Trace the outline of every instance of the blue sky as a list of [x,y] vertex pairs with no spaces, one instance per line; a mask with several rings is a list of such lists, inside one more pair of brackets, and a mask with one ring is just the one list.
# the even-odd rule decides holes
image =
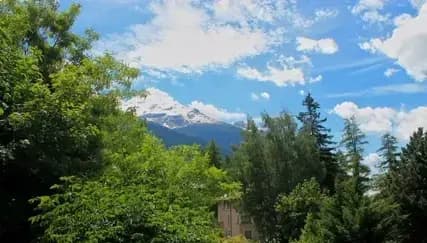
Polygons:
[[[110,51],[119,59],[142,70],[141,78],[133,84],[138,89],[154,87],[164,91],[183,104],[190,104],[225,121],[239,120],[247,114],[256,118],[264,111],[274,115],[283,110],[296,114],[302,109],[301,104],[304,94],[310,91],[320,104],[334,135],[339,139],[342,127],[342,119],[354,115],[368,136],[370,144],[367,148],[367,163],[374,163],[378,158],[375,152],[379,145],[379,137],[385,132],[391,132],[404,144],[415,127],[427,127],[427,26],[427,4],[422,0],[321,0],[238,0],[170,0],[166,1],[132,0],[80,0],[82,12],[75,26],[75,31],[82,32],[87,28],[92,28],[102,35],[101,40],[94,46],[97,52]],[[72,1],[61,0],[61,7],[66,8]]]

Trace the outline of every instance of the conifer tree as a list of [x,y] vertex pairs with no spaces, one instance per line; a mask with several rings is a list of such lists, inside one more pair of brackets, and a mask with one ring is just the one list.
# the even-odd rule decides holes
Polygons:
[[313,98],[309,92],[303,102],[303,106],[307,109],[303,112],[300,112],[297,118],[302,124],[301,130],[307,132],[316,139],[316,144],[320,153],[320,162],[324,164],[326,169],[326,174],[324,179],[322,183],[322,186],[332,192],[334,191],[335,182],[338,172],[338,167],[336,158],[333,151],[335,149],[331,146],[335,143],[332,142],[332,135],[330,135],[330,130],[323,125],[327,120],[326,118],[322,118],[319,111],[320,105]]
[[427,133],[420,127],[411,137],[409,142],[402,150],[398,167],[390,174],[391,180],[390,184],[392,197],[400,206],[402,213],[406,218],[401,225],[405,232],[406,242],[427,242],[427,236],[425,229],[427,222],[427,137]]
[[223,167],[221,165],[222,161],[220,149],[217,145],[213,139],[212,142],[211,140],[207,146],[206,151],[211,166],[216,166],[214,167],[219,168]]
[[397,168],[397,159],[399,155],[397,151],[398,147],[397,146],[397,140],[395,137],[388,133],[387,133],[382,136],[382,145],[380,149],[377,151],[379,152],[382,159],[381,164],[379,165],[381,169],[385,170],[388,169],[393,170]]
[[365,140],[365,136],[360,129],[354,117],[349,118],[351,119],[346,119],[345,122],[343,137],[341,142],[345,149],[345,161],[343,161],[349,170],[348,172],[351,174],[351,180],[353,185],[354,193],[361,195],[366,191],[366,181],[368,180],[367,175],[369,172],[369,168],[362,164],[363,145],[368,144]]

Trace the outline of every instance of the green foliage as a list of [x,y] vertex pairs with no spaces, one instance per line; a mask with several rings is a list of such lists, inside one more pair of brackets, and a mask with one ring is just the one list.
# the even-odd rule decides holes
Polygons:
[[276,209],[279,214],[279,225],[281,225],[281,242],[288,242],[292,240],[298,239],[304,226],[308,214],[318,212],[323,201],[326,197],[321,191],[319,183],[313,178],[311,180],[307,180],[296,186],[294,190],[290,194],[282,196],[279,200]]
[[397,168],[388,171],[388,177],[391,179],[388,187],[392,198],[400,207],[402,215],[406,216],[406,220],[401,222],[401,227],[404,233],[405,242],[427,242],[427,238],[425,232],[425,226],[427,223],[427,184],[426,180],[427,176],[427,134],[421,127],[412,135],[409,142],[402,150]]
[[216,167],[217,168],[221,168],[222,166],[222,158],[220,148],[216,145],[215,141],[212,140],[207,146],[206,149],[206,153],[210,162],[211,165]]
[[237,235],[239,236],[230,237],[222,240],[221,243],[248,243],[253,242],[255,241],[251,241],[247,239],[243,236],[241,235]]
[[323,125],[327,120],[326,118],[322,118],[320,112],[319,113],[320,106],[313,98],[309,92],[303,102],[303,106],[307,109],[303,112],[300,112],[297,118],[302,124],[301,130],[307,132],[316,139],[316,144],[320,154],[320,158],[319,163],[323,163],[326,169],[326,174],[324,179],[321,183],[322,187],[326,189],[330,192],[333,192],[334,190],[336,178],[339,172],[339,167],[335,156],[333,150],[335,149],[331,146],[335,143],[332,142],[332,135],[330,135],[330,129],[328,129]]
[[61,176],[74,174],[79,175],[96,174],[103,166],[104,162],[101,158],[101,128],[104,116],[118,113],[118,96],[129,92],[131,81],[138,76],[138,71],[116,61],[110,55],[91,57],[86,55],[91,42],[97,38],[91,31],[83,38],[69,31],[79,11],[79,6],[74,5],[62,12],[58,11],[57,1],[15,1],[9,0],[0,2],[0,27],[2,35],[0,47],[0,192],[2,196],[0,200],[0,240],[29,241],[29,227],[27,219],[32,213],[32,207],[26,202],[32,197],[49,193],[48,189]]
[[364,150],[363,145],[368,144],[365,140],[365,136],[360,129],[354,117],[345,120],[345,124],[343,133],[342,142],[341,142],[345,149],[345,152],[343,157],[344,161],[341,161],[344,167],[344,171],[351,175],[350,176],[349,186],[354,190],[354,194],[361,195],[367,190],[367,181],[369,180],[368,176],[369,172],[369,168],[361,163]]
[[316,146],[316,142],[314,138],[305,131],[298,131],[296,122],[289,114],[283,113],[280,117],[274,118],[264,115],[263,119],[264,123],[264,130],[259,130],[253,121],[249,120],[244,136],[244,141],[235,152],[230,162],[229,171],[242,182],[243,188],[243,194],[242,198],[244,210],[248,212],[253,217],[258,229],[266,240],[280,239],[280,233],[279,216],[275,209],[279,195],[285,195],[293,190],[295,186],[307,179],[314,177],[320,182],[324,177],[325,169],[323,164],[319,163],[319,151]]
[[62,178],[64,184],[53,187],[60,192],[51,196],[42,196],[33,200],[42,214],[31,218],[32,223],[38,224],[45,228],[42,240],[60,242],[170,242],[213,242],[219,239],[219,231],[214,226],[214,221],[210,209],[223,194],[231,194],[239,189],[239,185],[230,182],[225,172],[210,166],[208,160],[198,147],[181,146],[168,150],[156,139],[147,133],[144,125],[133,116],[129,115],[108,118],[107,126],[114,132],[105,134],[104,149],[103,154],[110,163],[100,176],[87,180],[71,177]]
[[397,140],[395,137],[388,133],[387,133],[382,136],[381,142],[382,144],[381,148],[378,151],[380,154],[383,160],[381,161],[380,168],[383,170],[389,169],[394,171],[397,167],[399,153],[397,151],[398,149],[397,144]]
[[401,220],[397,205],[389,201],[376,199],[375,197],[368,197],[355,194],[351,189],[352,185],[343,185],[333,197],[326,198],[322,203],[319,213],[309,214],[306,220],[306,224],[298,242],[344,242],[396,242],[396,233],[398,230],[398,222]]

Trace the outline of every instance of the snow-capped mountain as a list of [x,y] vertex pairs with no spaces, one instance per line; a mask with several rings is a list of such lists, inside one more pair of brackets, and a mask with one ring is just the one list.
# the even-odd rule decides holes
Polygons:
[[200,112],[199,110],[182,104],[174,99],[165,92],[154,88],[147,88],[147,97],[134,97],[128,100],[122,101],[122,109],[127,109],[132,107],[136,109],[136,115],[146,119],[149,121],[163,126],[172,129],[180,128],[196,124],[220,124],[221,122]]
[[191,105],[184,105],[178,102],[165,92],[154,88],[147,88],[147,97],[134,97],[128,100],[122,101],[121,106],[124,111],[130,108],[134,108],[137,116],[146,119],[149,130],[155,135],[164,141],[165,145],[170,146],[185,144],[198,144],[205,147],[210,141],[214,140],[220,148],[223,153],[227,154],[231,153],[231,146],[241,143],[241,138],[242,128],[213,118],[212,115],[206,115],[198,109]]

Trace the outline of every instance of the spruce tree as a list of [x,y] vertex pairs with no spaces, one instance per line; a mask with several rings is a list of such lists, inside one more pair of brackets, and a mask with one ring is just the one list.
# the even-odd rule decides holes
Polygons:
[[303,106],[307,109],[303,112],[300,112],[297,118],[302,124],[301,130],[307,132],[316,139],[316,144],[320,153],[320,162],[324,164],[326,169],[326,174],[324,179],[322,183],[322,186],[332,192],[334,191],[335,182],[338,172],[338,167],[336,158],[333,151],[334,149],[332,139],[332,135],[330,135],[330,130],[323,125],[327,120],[326,118],[322,118],[320,112],[319,113],[320,105],[313,98],[309,92],[303,102]]
[[382,160],[380,164],[380,168],[384,170],[388,169],[392,170],[396,169],[397,165],[397,159],[399,155],[397,151],[398,147],[397,144],[397,140],[395,137],[388,133],[387,133],[382,136],[382,145],[380,149],[377,151],[379,152],[381,157],[382,157]]
[[405,230],[406,242],[427,242],[427,234],[424,232],[427,224],[427,142],[427,132],[424,132],[422,128],[419,128],[412,136],[408,144],[402,150],[401,156],[398,168],[392,173],[390,174],[391,180],[392,197],[400,206],[402,213],[407,218],[402,223],[402,228]]
[[351,174],[351,180],[353,185],[354,193],[361,195],[366,191],[366,181],[368,180],[367,175],[369,172],[369,168],[362,164],[361,165],[363,150],[364,152],[363,145],[368,144],[365,140],[365,136],[359,127],[354,117],[349,118],[351,119],[346,119],[345,122],[343,137],[341,142],[345,149],[345,161],[343,161],[349,170],[348,172]]
[[206,151],[211,166],[215,166],[217,168],[221,168],[221,161],[222,161],[220,149],[217,145],[213,139],[212,142],[211,140],[207,146]]

